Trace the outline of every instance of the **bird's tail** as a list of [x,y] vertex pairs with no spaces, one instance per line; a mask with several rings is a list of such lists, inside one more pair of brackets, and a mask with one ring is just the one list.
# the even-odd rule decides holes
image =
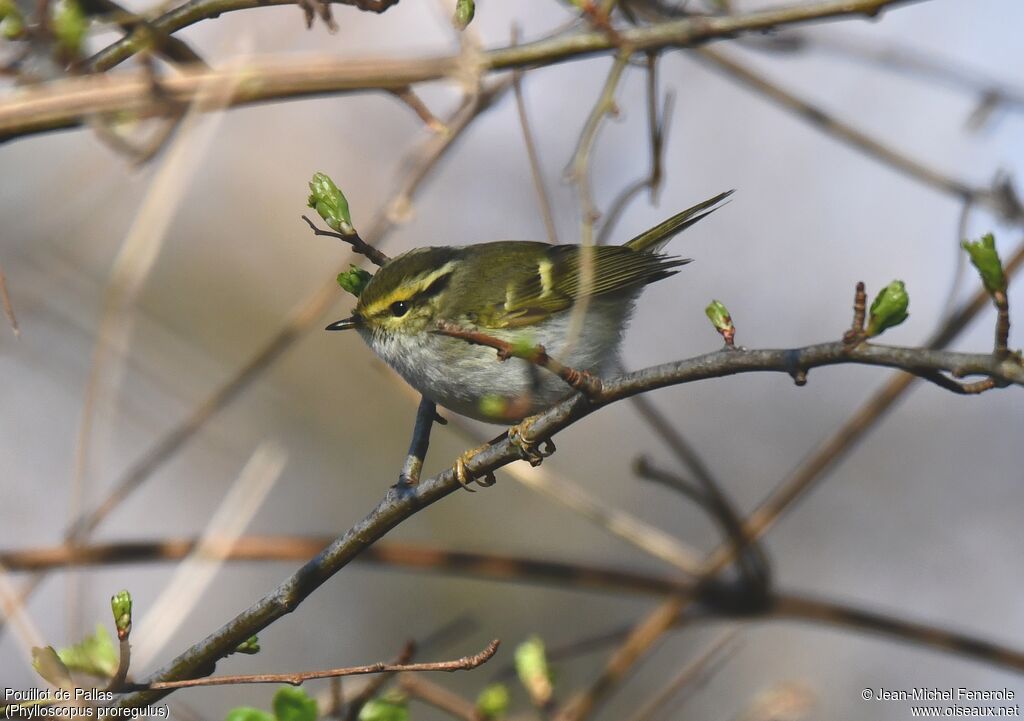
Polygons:
[[718,209],[718,204],[736,191],[729,190],[683,211],[675,215],[626,242],[625,246],[640,252],[657,252],[674,236]]

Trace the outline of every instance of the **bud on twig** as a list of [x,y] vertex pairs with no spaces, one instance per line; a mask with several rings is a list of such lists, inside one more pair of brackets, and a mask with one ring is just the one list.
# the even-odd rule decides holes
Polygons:
[[15,40],[21,37],[25,30],[24,21],[21,13],[13,0],[0,0],[0,37],[9,40]]
[[510,703],[510,695],[506,686],[501,683],[493,683],[484,688],[477,698],[476,708],[480,715],[487,719],[498,719],[504,717],[508,710]]
[[909,297],[902,281],[895,280],[880,291],[870,306],[867,333],[867,337],[874,337],[879,335],[887,329],[901,324],[908,316]]
[[359,721],[409,721],[408,701],[405,696],[394,692],[390,692],[380,697],[372,699],[363,706],[358,717]]
[[344,195],[331,178],[324,173],[316,172],[309,184],[311,193],[308,199],[308,206],[314,209],[332,229],[344,235],[355,235],[355,230],[352,224],[348,202]]
[[261,649],[257,635],[253,635],[245,641],[237,646],[234,652],[243,654],[252,655],[257,654]]
[[473,19],[475,14],[475,4],[474,0],[457,0],[453,21],[457,29],[461,30],[465,30]]
[[968,254],[972,263],[978,271],[982,279],[985,288],[991,294],[1001,291],[1005,292],[1007,288],[1007,280],[1002,264],[995,246],[994,234],[988,233],[979,240],[975,241],[962,241],[961,245]]
[[520,680],[535,706],[544,707],[550,702],[553,694],[553,689],[543,641],[538,636],[533,636],[515,649],[515,666]]
[[126,590],[122,590],[111,597],[111,607],[119,640],[124,640],[129,636],[132,626],[132,599],[130,593]]
[[58,0],[52,7],[52,21],[53,31],[59,45],[68,52],[74,55],[78,55],[88,28],[88,20],[77,0]]
[[735,328],[730,314],[726,307],[719,300],[713,300],[704,311],[715,328],[722,336],[727,347],[734,347]]
[[373,277],[371,273],[354,265],[350,265],[350,270],[340,273],[337,277],[337,281],[340,287],[358,298],[363,290]]

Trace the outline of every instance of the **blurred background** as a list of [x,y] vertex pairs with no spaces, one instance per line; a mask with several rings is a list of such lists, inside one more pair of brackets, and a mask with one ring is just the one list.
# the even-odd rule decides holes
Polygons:
[[[153,161],[139,168],[84,129],[39,135],[0,145],[0,256],[22,336],[0,326],[0,550],[59,545],[72,513],[97,505],[139,457],[241,369],[349,258],[347,246],[312,234],[302,220],[311,173],[324,170],[346,191],[358,229],[387,207],[408,168],[407,156],[430,138],[420,119],[390,94],[372,93],[252,106],[203,117]],[[828,136],[685,51],[672,51],[659,62],[660,85],[675,94],[658,206],[644,192],[623,214],[611,239],[618,243],[681,209],[731,187],[738,191],[727,206],[673,242],[671,249],[697,261],[644,293],[627,336],[623,361],[629,369],[703,353],[721,344],[702,311],[712,297],[727,303],[745,347],[787,347],[835,339],[848,327],[854,283],[864,280],[871,294],[896,277],[907,283],[911,318],[884,338],[899,345],[919,345],[979,285],[972,271],[955,288],[962,203]],[[1024,406],[1019,388],[963,397],[921,382],[765,539],[778,585],[1024,648],[1020,523],[1024,495]],[[270,465],[265,497],[255,494],[245,534],[338,535],[365,515],[398,477],[417,401],[353,334],[325,334],[320,327],[348,314],[355,301],[338,288],[330,310],[95,529],[95,541],[191,537],[201,533],[255,452]],[[803,98],[938,172],[979,187],[1024,168],[1024,116],[1013,102],[999,105],[980,129],[965,126],[981,96],[952,83],[853,58],[836,48],[925,54],[950,67],[1022,88],[1024,6],[1014,0],[934,0],[886,12],[878,22],[854,19],[799,28],[809,47],[785,53],[731,40],[714,46]],[[493,637],[506,643],[497,660],[477,671],[434,679],[471,697],[510,660],[513,645],[536,633],[554,648],[631,624],[658,601],[642,596],[470,579],[352,564],[260,637],[262,653],[221,662],[220,673],[310,670],[392,658],[408,638],[425,638],[457,618],[472,618],[476,630],[424,653],[424,660],[474,653]],[[710,679],[663,718],[734,719],[763,692],[794,681],[816,705],[805,718],[908,719],[910,704],[861,701],[862,688],[952,687],[1024,689],[1019,675],[996,666],[834,627],[756,619],[743,623],[738,646]],[[753,508],[889,377],[879,368],[838,367],[812,371],[802,389],[781,374],[751,374],[662,390],[649,397],[695,446],[744,511]],[[380,246],[391,255],[419,245],[546,237],[513,98],[508,92],[459,138]],[[464,550],[515,554],[663,573],[670,567],[501,473],[497,485],[476,494],[458,493],[400,525],[388,539]],[[380,16],[336,5],[337,34],[318,23],[308,32],[296,6],[230,13],[181,33],[213,65],[256,53],[413,57],[458,52],[448,5],[405,1]],[[712,523],[680,495],[637,478],[631,467],[637,454],[670,469],[674,458],[626,403],[602,410],[558,436],[559,451],[537,471],[578,484],[595,497],[707,552],[720,540]],[[523,87],[561,241],[578,240],[580,204],[563,172],[612,63],[597,57],[525,73]],[[108,618],[110,593],[127,587],[135,597],[138,644],[143,646],[146,613],[170,587],[190,588],[169,562],[49,573],[24,609],[47,644],[68,645]],[[291,561],[230,563],[219,567],[167,642],[149,646],[132,673],[142,677],[233,617],[298,567]],[[617,97],[621,115],[602,127],[591,174],[600,209],[649,168],[644,70],[628,68]],[[674,630],[600,711],[601,719],[627,718],[729,623],[708,621]],[[516,22],[525,42],[572,19],[573,8],[548,0],[483,2],[469,31],[486,47],[506,45]],[[152,264],[102,352],[96,346],[104,311],[122,298],[109,285],[128,247],[148,247]],[[170,698],[216,720],[237,704],[268,707],[272,686],[186,690]],[[8,624],[0,637],[0,677],[6,687],[38,685],[20,638]],[[590,682],[611,650],[605,646],[556,664],[559,699]],[[965,219],[968,238],[993,230],[1005,258],[1021,233],[979,207]],[[425,471],[443,471],[469,444],[452,429],[437,427]],[[994,312],[986,308],[952,347],[983,351],[991,347]],[[454,83],[432,83],[417,90],[438,117],[447,117],[460,102]],[[1011,309],[1024,307],[1018,282],[1010,290]],[[740,0],[734,12],[770,6]],[[419,706],[413,718],[444,718]],[[9,572],[12,589],[29,575]]]

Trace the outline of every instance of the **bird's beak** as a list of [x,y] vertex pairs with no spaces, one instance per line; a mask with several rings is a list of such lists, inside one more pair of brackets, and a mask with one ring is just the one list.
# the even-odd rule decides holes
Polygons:
[[330,324],[331,325],[326,326],[326,330],[331,331],[335,331],[352,329],[358,327],[360,324],[360,320],[358,316],[353,315],[348,318],[342,319]]

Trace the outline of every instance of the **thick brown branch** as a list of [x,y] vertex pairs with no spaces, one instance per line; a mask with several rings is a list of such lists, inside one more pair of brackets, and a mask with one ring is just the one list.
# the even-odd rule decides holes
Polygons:
[[[125,113],[138,117],[174,112],[173,106],[184,107],[208,84],[234,88],[225,107],[326,94],[375,90],[396,91],[422,82],[460,76],[465,62],[459,55],[409,60],[356,60],[336,57],[256,60],[242,69],[185,70],[163,81],[164,101],[155,104],[147,79],[139,72],[62,79],[26,88],[0,102],[0,139],[79,125],[88,115]],[[843,16],[873,15],[888,7],[904,4],[914,0],[832,0],[731,16],[690,18],[621,32],[623,43],[635,51],[691,46],[743,33]],[[480,54],[481,73],[552,64],[619,49],[603,32],[583,32],[489,51]],[[294,0],[195,0],[150,23],[156,32],[171,33],[194,22],[230,11],[272,4],[291,4]],[[138,50],[133,41],[115,44],[91,59],[96,70],[108,69]],[[225,83],[225,75],[240,75],[246,81]]]

